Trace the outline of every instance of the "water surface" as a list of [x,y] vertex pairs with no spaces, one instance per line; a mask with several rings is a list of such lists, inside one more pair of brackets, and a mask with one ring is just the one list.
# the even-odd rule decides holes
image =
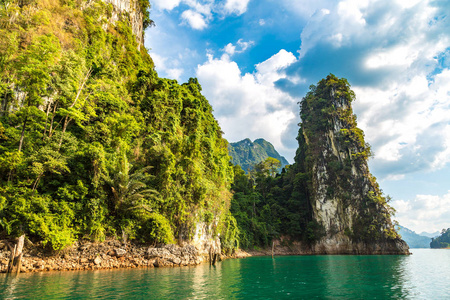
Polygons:
[[253,257],[242,259],[232,259],[221,262],[215,266],[203,265],[192,267],[149,269],[104,270],[100,271],[77,271],[21,274],[17,276],[8,276],[0,273],[0,299],[167,299],[327,299],[450,299],[450,250],[426,249],[412,249],[413,256],[304,256],[266,257]]

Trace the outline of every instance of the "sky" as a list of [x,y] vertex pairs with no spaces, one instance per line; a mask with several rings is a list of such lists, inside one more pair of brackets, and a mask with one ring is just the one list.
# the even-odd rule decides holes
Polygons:
[[450,226],[450,1],[446,0],[254,0],[151,0],[151,17],[157,25],[145,31],[145,45],[153,59],[160,76],[185,82],[191,77],[197,77],[227,140],[232,143],[247,138],[253,139],[263,138],[272,143],[278,151],[292,163],[298,145],[296,139],[300,120],[298,103],[313,84],[332,73],[337,76],[347,78],[357,96],[353,107],[358,119],[358,127],[363,129],[375,155],[369,162],[371,173],[376,177],[384,193],[392,197],[391,205],[397,210],[395,218],[402,225],[417,232],[434,232]]

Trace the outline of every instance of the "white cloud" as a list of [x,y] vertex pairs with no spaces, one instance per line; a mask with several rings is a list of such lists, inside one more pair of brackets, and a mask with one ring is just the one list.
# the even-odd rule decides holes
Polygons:
[[177,61],[173,61],[169,64],[172,64],[170,68],[168,65],[168,59],[159,55],[153,52],[152,57],[153,61],[157,70],[166,74],[168,78],[179,80],[181,75],[183,74],[183,70],[180,68],[175,67],[178,63]]
[[154,0],[150,3],[160,9],[171,10],[178,6],[180,4],[181,0]]
[[236,52],[236,46],[235,46],[231,43],[227,44],[224,48],[223,51],[231,56],[232,55]]
[[226,12],[230,14],[233,13],[240,15],[246,12],[248,4],[250,0],[227,0],[224,6]]
[[271,57],[265,61],[258,64],[256,66],[257,73],[255,75],[259,82],[265,85],[271,85],[278,80],[285,77],[285,75],[279,72],[285,68],[293,63],[297,60],[295,56],[291,53],[283,49],[276,54]]
[[228,0],[224,3],[213,0],[155,0],[153,3],[158,10],[167,10],[169,11],[183,4],[190,8],[185,10],[181,13],[182,24],[187,24],[197,30],[202,30],[206,28],[213,19],[213,11],[217,13],[221,17],[232,14],[241,15],[246,12],[248,4],[250,0]]
[[[358,100],[355,104],[355,109],[358,114],[359,125],[365,132],[367,141],[373,145],[375,154],[373,166],[387,166],[385,176],[399,175],[417,171],[428,171],[441,169],[450,162],[450,109],[448,103],[450,103],[450,70],[446,70],[440,74],[436,75],[434,82],[429,82],[426,72],[418,73],[404,78],[400,78],[389,85],[382,87],[354,87]],[[391,163],[395,168],[389,167]]]
[[397,200],[392,202],[392,206],[394,206],[397,211],[395,219],[402,225],[417,232],[425,231],[430,232],[440,231],[441,229],[449,227],[450,213],[450,191],[446,194],[441,196],[435,195],[418,195],[412,200],[407,201],[403,200]]
[[[188,25],[194,29],[198,30],[202,30],[208,26],[208,22],[212,20],[212,11],[216,5],[214,4],[214,0],[156,0],[151,4],[161,11],[165,10],[170,11],[182,4],[184,5],[181,7],[187,6],[188,8],[183,11],[180,16],[182,23]],[[160,12],[160,14],[165,14],[164,12]]]
[[250,41],[246,42],[242,39],[239,39],[236,44],[237,45],[234,45],[231,43],[228,44],[221,50],[230,56],[234,55],[236,53],[242,53],[246,51],[247,49],[253,45],[254,45],[254,41]]
[[187,10],[182,13],[181,18],[187,22],[193,29],[201,30],[207,27],[207,23],[204,15],[192,10]]
[[[257,65],[255,73],[242,74],[236,62],[230,60],[228,55],[223,55],[219,60],[210,55],[207,62],[198,66],[197,76],[203,88],[203,92],[214,108],[215,114],[227,139],[231,142],[247,138],[254,139],[262,137],[270,141],[281,154],[293,153],[296,149],[289,149],[283,144],[281,133],[287,129],[291,122],[298,122],[296,104],[299,99],[294,98],[276,88],[274,82],[286,76],[279,69],[292,63],[296,60],[293,54],[282,49],[281,51],[265,61]],[[287,156],[288,160],[292,161],[292,157]]]

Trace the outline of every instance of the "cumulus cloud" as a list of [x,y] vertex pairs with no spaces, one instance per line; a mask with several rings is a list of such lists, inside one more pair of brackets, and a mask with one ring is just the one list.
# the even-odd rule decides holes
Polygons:
[[165,73],[169,78],[179,80],[181,75],[183,74],[183,69],[175,67],[178,63],[177,61],[168,62],[168,59],[159,55],[153,52],[152,57],[152,58],[156,68],[161,72]]
[[227,0],[224,6],[226,12],[230,14],[233,13],[239,15],[240,15],[246,12],[248,4],[250,0]]
[[397,211],[395,219],[402,225],[417,232],[425,231],[430,232],[441,231],[441,229],[449,227],[450,213],[450,190],[448,193],[441,196],[437,195],[417,195],[414,199],[409,201],[401,200],[393,201],[392,204],[395,207]]
[[187,6],[189,8],[182,11],[180,17],[183,24],[187,24],[192,28],[198,30],[202,30],[208,27],[209,23],[213,18],[213,11],[220,17],[223,17],[229,15],[241,15],[246,12],[248,4],[250,0],[226,0],[225,4],[221,1],[211,0],[156,0],[152,2],[156,9],[170,11],[177,7]]
[[247,49],[253,45],[254,45],[254,41],[248,41],[246,43],[243,39],[239,39],[235,45],[231,43],[227,44],[222,50],[230,56],[234,55],[236,53],[242,53],[246,51]]
[[215,111],[215,116],[219,122],[226,138],[230,141],[236,141],[246,138],[254,139],[262,137],[273,143],[277,150],[292,161],[291,153],[295,151],[290,144],[285,144],[279,133],[290,129],[291,123],[297,123],[297,99],[275,87],[275,82],[286,75],[280,70],[296,61],[295,55],[284,50],[280,51],[267,60],[257,65],[255,72],[242,74],[237,63],[231,60],[227,54],[218,59],[209,54],[207,63],[198,66],[197,76],[203,88],[204,93],[211,103]]
[[158,8],[162,10],[171,10],[178,6],[180,4],[181,0],[153,0],[151,4]]
[[191,10],[186,10],[181,14],[181,18],[185,21],[194,29],[201,30],[207,27],[207,23],[206,18],[205,16],[195,11]]

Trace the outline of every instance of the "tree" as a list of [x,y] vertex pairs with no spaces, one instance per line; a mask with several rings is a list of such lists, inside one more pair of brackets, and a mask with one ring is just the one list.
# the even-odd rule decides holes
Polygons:
[[278,170],[281,166],[281,162],[277,159],[270,157],[268,157],[263,161],[259,163],[255,166],[255,172],[262,175],[274,177],[277,174]]
[[133,166],[129,163],[125,154],[122,154],[117,158],[115,168],[111,171],[115,174],[111,177],[106,179],[107,184],[110,186],[112,194],[112,211],[117,215],[123,213],[127,210],[144,210],[150,212],[154,211],[152,207],[155,201],[159,200],[158,192],[156,190],[147,188],[147,186],[143,181],[145,178],[145,172],[151,168],[149,167],[144,168],[131,172]]

